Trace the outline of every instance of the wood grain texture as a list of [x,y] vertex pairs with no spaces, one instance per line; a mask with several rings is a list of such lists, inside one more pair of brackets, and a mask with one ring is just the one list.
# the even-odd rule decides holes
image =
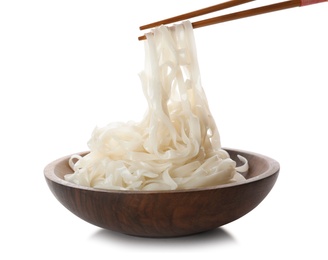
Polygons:
[[247,182],[240,184],[229,184],[201,189],[170,191],[114,191],[102,190],[79,186],[65,181],[63,175],[73,172],[68,165],[69,155],[51,163],[45,168],[44,172],[47,183],[54,196],[69,210],[82,219],[97,226],[114,231],[135,236],[154,237],[173,237],[193,234],[217,228],[241,217],[256,207],[267,195],[275,184],[279,170],[279,164],[274,160],[262,155],[231,149],[227,149],[232,159],[238,161],[237,154],[244,156],[249,160],[250,169],[246,176]]

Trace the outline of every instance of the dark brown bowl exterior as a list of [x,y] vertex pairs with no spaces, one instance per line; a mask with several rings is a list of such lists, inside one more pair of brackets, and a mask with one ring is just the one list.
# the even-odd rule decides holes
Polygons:
[[229,184],[201,189],[170,191],[114,191],[102,190],[79,186],[68,182],[63,179],[64,175],[72,172],[68,164],[69,155],[50,163],[45,169],[44,172],[47,183],[54,196],[70,211],[82,219],[97,226],[114,231],[135,236],[154,237],[173,237],[193,234],[211,230],[238,219],[252,210],[265,198],[275,184],[279,171],[279,162],[265,156],[249,152],[231,149],[226,149],[234,160],[238,161],[237,156],[238,154],[248,159],[251,168],[246,176],[247,182],[239,184]]

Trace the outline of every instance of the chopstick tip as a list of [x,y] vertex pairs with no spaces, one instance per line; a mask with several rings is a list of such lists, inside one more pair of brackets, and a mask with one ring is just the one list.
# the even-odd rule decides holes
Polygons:
[[144,34],[143,36],[139,36],[138,39],[139,41],[146,40],[146,36]]

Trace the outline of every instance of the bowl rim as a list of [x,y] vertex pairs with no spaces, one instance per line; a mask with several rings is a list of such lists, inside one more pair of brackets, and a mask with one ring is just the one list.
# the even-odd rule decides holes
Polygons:
[[258,175],[245,180],[241,182],[233,182],[229,183],[205,187],[188,189],[170,190],[146,190],[148,191],[140,190],[115,190],[95,188],[86,186],[79,185],[65,180],[59,177],[55,173],[55,169],[60,162],[67,161],[73,155],[79,154],[82,155],[89,153],[90,151],[79,152],[64,156],[57,159],[49,163],[44,169],[44,174],[45,178],[60,185],[69,187],[81,190],[97,192],[112,193],[140,194],[151,194],[180,193],[206,191],[214,190],[244,185],[264,179],[279,173],[280,169],[280,164],[276,160],[264,155],[257,153],[239,149],[229,148],[221,148],[228,152],[232,151],[239,154],[245,154],[257,157],[259,157],[264,160],[268,163],[268,169],[262,173]]

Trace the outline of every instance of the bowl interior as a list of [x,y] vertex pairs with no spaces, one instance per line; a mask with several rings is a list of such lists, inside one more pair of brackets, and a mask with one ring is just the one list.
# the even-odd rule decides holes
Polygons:
[[[244,164],[239,160],[238,155],[242,156],[247,159],[249,166],[249,170],[243,174],[247,181],[248,182],[256,180],[267,177],[279,171],[279,163],[273,159],[263,155],[240,150],[225,148],[225,149],[229,154],[231,158],[237,163],[237,166]],[[53,169],[45,171],[45,176],[53,181],[66,185],[78,187],[84,189],[92,189],[94,188],[80,186],[69,182],[64,179],[65,175],[73,172],[68,163],[68,159],[72,156],[70,155],[59,159],[51,164],[50,167]],[[238,185],[240,183],[231,183],[227,184],[219,185],[216,187],[221,187]],[[89,152],[81,152],[80,155],[83,156]]]

